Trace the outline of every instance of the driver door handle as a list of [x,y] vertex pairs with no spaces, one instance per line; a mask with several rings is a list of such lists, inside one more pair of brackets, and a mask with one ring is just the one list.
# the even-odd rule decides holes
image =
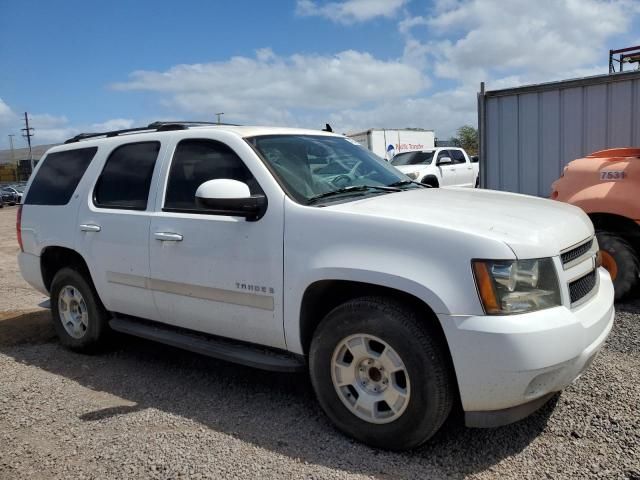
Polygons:
[[156,232],[155,231],[154,236],[157,240],[164,241],[171,241],[178,242],[183,240],[183,236],[180,234],[168,232]]
[[101,231],[101,227],[99,225],[93,224],[80,224],[79,227],[80,231],[87,232],[99,232]]

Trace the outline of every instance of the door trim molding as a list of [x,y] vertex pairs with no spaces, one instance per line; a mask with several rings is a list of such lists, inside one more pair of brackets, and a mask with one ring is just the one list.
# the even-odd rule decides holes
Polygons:
[[183,283],[174,282],[135,275],[112,272],[107,272],[107,281],[110,283],[145,289],[160,292],[223,303],[250,307],[270,311],[274,311],[274,296],[256,294]]

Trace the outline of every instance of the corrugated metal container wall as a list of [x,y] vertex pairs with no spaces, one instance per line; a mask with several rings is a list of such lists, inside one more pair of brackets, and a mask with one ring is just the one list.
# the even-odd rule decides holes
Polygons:
[[484,185],[488,188],[548,197],[552,182],[558,178],[564,166],[570,161],[601,149],[619,147],[640,146],[640,71],[608,75],[487,92],[479,94],[479,123]]

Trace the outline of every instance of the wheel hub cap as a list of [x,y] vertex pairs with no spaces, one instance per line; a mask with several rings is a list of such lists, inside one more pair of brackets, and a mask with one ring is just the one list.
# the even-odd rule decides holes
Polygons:
[[336,392],[343,403],[354,415],[371,423],[381,424],[391,422],[400,417],[408,405],[410,396],[410,385],[407,370],[402,360],[395,350],[380,338],[365,334],[355,334],[344,339],[337,345],[332,358],[332,379]]
[[86,304],[82,295],[74,286],[66,286],[60,290],[58,298],[58,307],[60,320],[67,333],[72,337],[78,339],[82,338],[86,333],[88,326],[88,313]]

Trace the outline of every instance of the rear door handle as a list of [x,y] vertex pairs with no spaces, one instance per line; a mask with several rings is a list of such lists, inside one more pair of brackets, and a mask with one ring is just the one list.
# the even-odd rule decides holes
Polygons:
[[80,231],[87,232],[100,232],[101,230],[101,226],[93,224],[82,224],[79,226],[80,230]]
[[156,232],[155,231],[154,236],[157,240],[164,241],[173,241],[177,242],[183,240],[183,236],[181,234],[166,232]]

